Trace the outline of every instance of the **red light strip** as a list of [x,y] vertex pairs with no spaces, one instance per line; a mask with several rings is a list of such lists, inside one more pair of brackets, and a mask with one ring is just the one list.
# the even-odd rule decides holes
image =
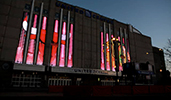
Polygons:
[[42,65],[43,63],[44,51],[45,45],[46,31],[46,27],[47,17],[43,17],[43,22],[41,31],[40,35],[39,48],[38,52],[37,63],[38,65]]
[[51,41],[53,41],[52,46],[51,56],[50,65],[52,66],[56,66],[56,58],[57,54],[56,56],[58,45],[57,46],[58,40],[58,20],[55,20],[55,24],[53,36],[53,40]]

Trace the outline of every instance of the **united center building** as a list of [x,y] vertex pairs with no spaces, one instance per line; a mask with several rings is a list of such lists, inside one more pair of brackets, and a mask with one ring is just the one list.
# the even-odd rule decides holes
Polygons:
[[25,1],[15,0],[12,1],[8,0],[1,0],[0,7],[1,10],[0,15],[0,26],[1,30],[0,37],[1,41],[0,48],[0,57],[2,65],[5,63],[12,63],[12,70],[11,74],[12,78],[12,84],[17,87],[21,86],[26,87],[35,86],[39,87],[43,85],[42,80],[44,80],[49,84],[63,85],[82,84],[102,84],[98,81],[103,82],[103,80],[112,80],[112,82],[122,76],[123,64],[131,62],[140,63],[145,63],[148,61],[152,65],[154,65],[152,45],[151,44],[151,38],[142,34],[142,33],[131,25],[120,22],[114,19],[109,18],[89,10],[75,6],[62,2],[54,0],[29,0]]

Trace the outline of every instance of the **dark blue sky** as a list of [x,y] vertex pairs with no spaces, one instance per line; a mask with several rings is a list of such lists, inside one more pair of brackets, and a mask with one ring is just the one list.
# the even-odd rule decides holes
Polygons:
[[82,7],[89,10],[100,14],[110,18],[115,19],[124,23],[130,24],[134,26],[136,28],[143,34],[151,37],[152,41],[152,45],[157,47],[162,48],[167,45],[167,39],[171,38],[171,0],[59,0],[76,6]]

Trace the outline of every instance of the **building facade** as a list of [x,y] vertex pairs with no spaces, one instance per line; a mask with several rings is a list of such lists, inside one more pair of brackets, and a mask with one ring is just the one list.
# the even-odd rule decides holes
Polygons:
[[[108,79],[113,84],[114,80],[122,76],[123,66],[124,63],[134,62],[137,63],[144,63],[148,62],[154,66],[153,51],[150,37],[144,35],[131,25],[122,23],[114,19],[108,18],[104,16],[86,9],[75,6],[58,1],[54,0],[27,0],[23,1],[17,0],[0,0],[0,19],[0,27],[1,31],[0,36],[1,41],[0,46],[0,59],[2,62],[13,62],[13,67],[12,78],[13,86],[33,86],[42,86],[42,80],[45,80],[47,84],[51,85],[54,84],[66,85],[77,84],[88,84],[87,80],[92,80],[88,83],[94,84],[98,84],[98,81],[104,82]],[[29,82],[34,78],[35,82]],[[19,82],[18,79],[26,80],[24,82],[20,80]]]

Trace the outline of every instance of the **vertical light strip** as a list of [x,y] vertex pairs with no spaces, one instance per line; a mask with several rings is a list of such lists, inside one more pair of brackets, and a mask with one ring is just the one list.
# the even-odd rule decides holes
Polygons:
[[72,67],[73,65],[73,51],[72,53],[73,49],[73,24],[71,24],[70,29],[70,34],[69,45],[69,49],[68,60],[67,67]]
[[112,71],[115,71],[116,66],[115,63],[115,53],[114,46],[115,46],[113,42],[113,40],[114,36],[112,34],[111,37],[111,42],[112,42],[111,46],[111,50],[112,54],[111,52],[112,58]]
[[105,70],[104,63],[104,54],[103,53],[104,51],[103,46],[104,48],[103,39],[103,32],[101,32],[101,69],[104,70]]
[[[127,61],[130,62],[131,61],[130,57],[129,44],[129,39],[128,34],[127,34],[125,39],[127,48]],[[126,29],[124,30],[126,31]],[[125,33],[126,33],[127,32],[125,32]]]
[[69,42],[70,30],[69,32],[70,24],[70,11],[68,11],[68,16],[67,25],[67,29],[66,33],[67,31],[66,38],[66,48],[65,61],[65,66],[69,65],[67,64],[68,62],[68,48]]
[[110,71],[108,70],[110,70],[110,55],[109,50],[110,52],[109,45],[109,36],[107,32],[106,35],[106,70]]
[[27,54],[28,50],[29,41],[31,28],[31,24],[33,15],[34,7],[35,0],[33,0],[32,3],[30,17],[28,26],[28,30],[27,33],[25,46],[23,59],[23,63],[26,63]]
[[[122,47],[123,51],[123,63],[126,63],[126,58],[127,60],[126,55],[126,50],[125,45],[123,41]],[[124,41],[124,37],[123,40]]]
[[42,26],[40,37],[39,44],[38,52],[37,63],[38,65],[42,65],[43,64],[44,54],[45,45],[46,33],[46,29],[47,17],[43,17],[43,21]]
[[22,25],[21,33],[18,47],[17,48],[16,56],[15,59],[15,63],[22,63],[23,59],[23,55],[24,47],[25,39],[27,30],[28,22],[28,18],[29,16],[27,12],[25,13],[24,14],[24,19]]
[[122,71],[122,61],[121,54],[122,56],[121,50],[121,46],[119,42],[118,46],[118,50],[119,60],[119,71]]
[[127,38],[126,29],[124,29],[125,40],[124,38],[125,42],[125,46],[126,52],[125,50],[126,55],[125,60],[126,58],[126,62],[128,62],[128,58],[126,57],[128,57],[127,52],[128,52],[127,45]]
[[38,15],[34,15],[33,28],[32,26],[31,33],[29,42],[29,46],[27,55],[26,64],[33,64],[34,53],[35,45],[36,40],[35,42],[37,31],[37,26],[36,28],[37,24],[37,19]]
[[66,22],[63,22],[62,33],[61,42],[60,55],[59,63],[59,67],[64,67],[65,63],[65,48],[66,34]]
[[[40,34],[43,34],[41,33],[40,32],[42,19],[43,7],[43,3],[41,3],[40,15],[39,18],[38,29],[36,39],[36,44],[35,49],[34,62],[33,62],[35,65],[37,61],[37,57],[39,52],[38,50],[39,44],[39,40]],[[40,60],[38,64],[37,62],[37,64],[41,65],[43,64],[40,64]],[[44,23],[45,23],[45,22],[44,21]],[[42,30],[41,31],[42,33]],[[46,35],[46,32],[45,33]]]
[[60,52],[61,39],[62,27],[62,21],[63,13],[63,9],[61,9],[60,17],[59,28],[58,41],[58,45],[57,54],[56,58],[57,57],[56,61],[56,65],[59,66],[59,60],[60,56],[59,58]]
[[127,37],[127,58],[129,63],[131,61],[129,48],[129,41]]
[[57,47],[58,43],[58,20],[55,20],[55,25],[53,35],[52,43],[51,46],[52,44],[51,57],[50,62],[50,66],[56,66],[56,58],[57,54],[56,56],[58,45]]
[[[122,58],[123,58],[123,49],[122,49],[122,28],[120,27],[120,42],[121,42],[121,44],[120,44],[120,50],[121,52],[119,53],[120,54],[119,56],[121,57],[120,61],[121,60],[121,63],[123,63]],[[122,65],[119,66],[119,71],[122,71],[123,69]],[[121,53],[121,54],[120,53]]]

